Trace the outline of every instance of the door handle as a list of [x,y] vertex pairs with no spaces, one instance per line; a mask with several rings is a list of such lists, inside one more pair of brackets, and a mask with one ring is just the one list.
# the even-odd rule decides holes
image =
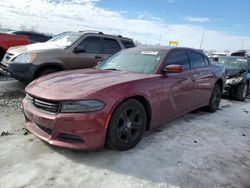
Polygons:
[[97,55],[93,58],[97,59],[101,59],[102,57]]
[[191,79],[192,82],[195,82],[197,78],[197,74],[196,74],[192,76]]

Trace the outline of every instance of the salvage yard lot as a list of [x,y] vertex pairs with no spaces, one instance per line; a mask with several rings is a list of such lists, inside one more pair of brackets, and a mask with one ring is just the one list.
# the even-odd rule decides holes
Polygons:
[[22,129],[24,119],[19,107],[21,99],[24,95],[22,92],[25,86],[19,82],[0,76],[0,170],[0,187],[123,187],[188,187],[192,188],[197,187],[250,187],[250,97],[245,102],[231,101],[227,99],[223,99],[219,110],[214,113],[209,113],[199,110],[190,113],[166,124],[153,131],[147,132],[141,142],[134,148],[130,150],[121,152],[111,150],[107,148],[101,151],[91,152],[74,151],[55,147],[49,145]]

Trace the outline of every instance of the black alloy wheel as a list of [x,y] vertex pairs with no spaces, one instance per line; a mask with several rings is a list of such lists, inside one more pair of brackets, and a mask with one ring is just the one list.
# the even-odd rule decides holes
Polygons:
[[108,130],[107,137],[107,145],[112,148],[114,148],[120,150],[126,150],[131,148],[135,146],[141,139],[145,130],[147,122],[147,117],[146,112],[142,104],[138,101],[134,99],[129,99],[118,106],[118,107],[113,114],[110,123]]
[[217,84],[215,84],[212,94],[210,98],[209,105],[208,104],[207,108],[209,112],[214,112],[218,110],[220,104],[221,98],[221,87]]

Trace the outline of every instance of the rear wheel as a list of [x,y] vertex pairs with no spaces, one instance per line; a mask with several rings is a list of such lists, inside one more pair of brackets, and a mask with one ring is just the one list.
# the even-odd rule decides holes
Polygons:
[[209,105],[207,106],[207,110],[210,112],[216,112],[214,111],[218,110],[220,104],[221,96],[221,87],[217,84],[215,84],[212,94],[210,98]]
[[106,142],[109,147],[119,150],[127,150],[135,146],[141,139],[146,128],[147,121],[147,117],[146,112],[142,104],[138,101],[134,99],[129,99],[118,106],[118,107],[114,112],[111,119],[108,129]]
[[233,99],[234,98],[237,100],[244,101],[246,97],[248,94],[248,88],[249,90],[248,85],[247,83],[243,83],[241,84],[237,86],[236,85],[235,91],[233,95]]
[[58,72],[58,70],[56,69],[49,68],[45,69],[40,72],[39,73],[37,77],[40,77],[51,73]]

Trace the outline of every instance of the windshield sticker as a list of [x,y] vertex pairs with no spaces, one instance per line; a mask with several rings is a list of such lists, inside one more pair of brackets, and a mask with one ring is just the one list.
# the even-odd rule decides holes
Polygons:
[[159,52],[157,51],[142,51],[141,54],[144,55],[158,55]]

